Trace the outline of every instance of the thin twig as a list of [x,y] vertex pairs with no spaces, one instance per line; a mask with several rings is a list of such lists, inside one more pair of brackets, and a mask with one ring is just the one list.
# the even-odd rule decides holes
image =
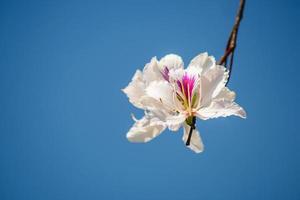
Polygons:
[[[235,48],[236,50],[238,32],[241,20],[242,20],[243,16],[244,9],[246,0],[240,0],[240,3],[238,11],[236,16],[234,25],[230,34],[224,54],[218,63],[220,65],[225,65],[229,71],[229,76],[226,85],[227,85],[230,79],[233,64],[234,56]],[[227,66],[227,61],[228,57],[230,61],[229,66]]]
[[[237,42],[237,37],[240,23],[243,17],[243,14],[246,0],[240,0],[240,2],[237,14],[235,20],[235,22],[229,37],[224,54],[221,58],[218,63],[220,65],[224,65],[229,71],[229,76],[226,85],[228,84],[231,75],[234,57],[234,54]],[[193,131],[196,127],[195,126],[196,122],[196,118],[194,115],[190,129],[189,134],[186,142],[186,146],[189,146]],[[227,66],[227,60],[229,57],[230,63],[229,61],[229,66]]]

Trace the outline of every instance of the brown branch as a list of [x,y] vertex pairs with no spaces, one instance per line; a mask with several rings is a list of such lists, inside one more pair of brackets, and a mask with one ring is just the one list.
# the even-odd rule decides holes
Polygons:
[[[229,71],[229,76],[226,85],[228,84],[231,75],[234,57],[234,54],[237,42],[237,37],[240,23],[243,17],[243,14],[246,0],[240,0],[240,2],[237,14],[235,20],[235,22],[229,37],[224,54],[218,63],[220,65],[224,65]],[[186,146],[189,146],[192,135],[193,130],[197,127],[195,127],[196,122],[196,118],[197,117],[193,116],[192,123],[190,126],[190,129],[188,137],[186,142]],[[227,66],[227,61],[229,57],[230,63],[229,61],[229,66]]]
[[[227,85],[230,79],[233,64],[234,56],[235,48],[236,50],[238,32],[241,20],[242,20],[243,16],[244,9],[246,0],[240,0],[240,2],[237,14],[235,20],[235,22],[229,37],[224,54],[218,63],[220,65],[225,65],[229,71],[229,75],[228,80],[226,84]],[[227,63],[228,57],[230,61],[229,66],[227,66]]]

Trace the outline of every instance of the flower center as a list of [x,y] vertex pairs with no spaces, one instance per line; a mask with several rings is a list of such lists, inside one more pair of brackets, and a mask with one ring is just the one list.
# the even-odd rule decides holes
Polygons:
[[[185,72],[183,76],[179,79],[178,80],[174,80],[178,87],[179,88],[176,93],[176,96],[182,107],[188,114],[189,116],[193,116],[194,112],[194,108],[197,106],[199,98],[199,92],[198,92],[194,90],[196,86],[196,77]],[[163,66],[165,67],[161,70],[161,74],[164,79],[165,80],[169,82],[171,81],[169,75],[170,71],[167,66]]]
[[182,76],[181,80],[177,80],[177,84],[181,93],[182,94],[177,93],[177,99],[181,102],[183,106],[189,114],[191,117],[193,114],[193,106],[194,108],[198,99],[198,93],[195,93],[194,90],[196,80],[195,76],[192,76],[186,73]]
[[194,87],[195,83],[195,77],[193,76],[189,76],[186,72],[183,76],[181,81],[177,80],[177,84],[183,94],[185,95],[186,99],[191,100]]

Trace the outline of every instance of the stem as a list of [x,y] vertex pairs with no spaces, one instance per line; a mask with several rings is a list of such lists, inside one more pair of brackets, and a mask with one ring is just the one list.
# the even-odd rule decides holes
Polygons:
[[189,146],[190,144],[190,142],[193,130],[197,127],[195,127],[196,121],[196,117],[194,116],[193,115],[191,127],[189,133],[186,143],[186,146]]
[[[246,0],[240,0],[238,11],[235,20],[235,22],[229,37],[224,54],[220,59],[218,63],[219,65],[223,65],[229,70],[229,74],[228,79],[226,85],[227,85],[230,79],[231,75],[234,57],[234,53],[236,48],[238,31],[239,29],[240,23],[243,17],[243,14]],[[186,142],[186,146],[189,146],[192,135],[193,130],[197,127],[195,127],[196,121],[196,117],[193,117],[192,122],[191,126],[190,124],[190,129],[187,141]],[[227,59],[230,58],[229,66],[227,66]]]

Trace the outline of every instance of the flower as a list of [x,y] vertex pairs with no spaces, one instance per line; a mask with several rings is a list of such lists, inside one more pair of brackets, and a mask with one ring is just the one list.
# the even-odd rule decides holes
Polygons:
[[246,114],[242,107],[235,103],[235,93],[226,87],[226,83],[228,79],[228,72],[224,66],[217,65],[214,57],[210,56],[206,53],[202,53],[194,58],[186,69],[180,56],[172,54],[167,55],[158,61],[156,57],[152,58],[150,62],[144,67],[143,71],[137,70],[129,84],[123,91],[128,97],[130,102],[135,106],[145,111],[145,116],[138,120],[133,116],[135,123],[127,134],[127,139],[132,142],[148,142],[162,133],[167,128],[172,131],[177,131],[182,125],[184,130],[183,141],[187,141],[190,130],[193,126],[192,133],[188,147],[197,153],[203,152],[204,148],[199,132],[192,124],[192,119],[195,117],[205,120],[212,118],[225,117],[233,115],[245,118]]

